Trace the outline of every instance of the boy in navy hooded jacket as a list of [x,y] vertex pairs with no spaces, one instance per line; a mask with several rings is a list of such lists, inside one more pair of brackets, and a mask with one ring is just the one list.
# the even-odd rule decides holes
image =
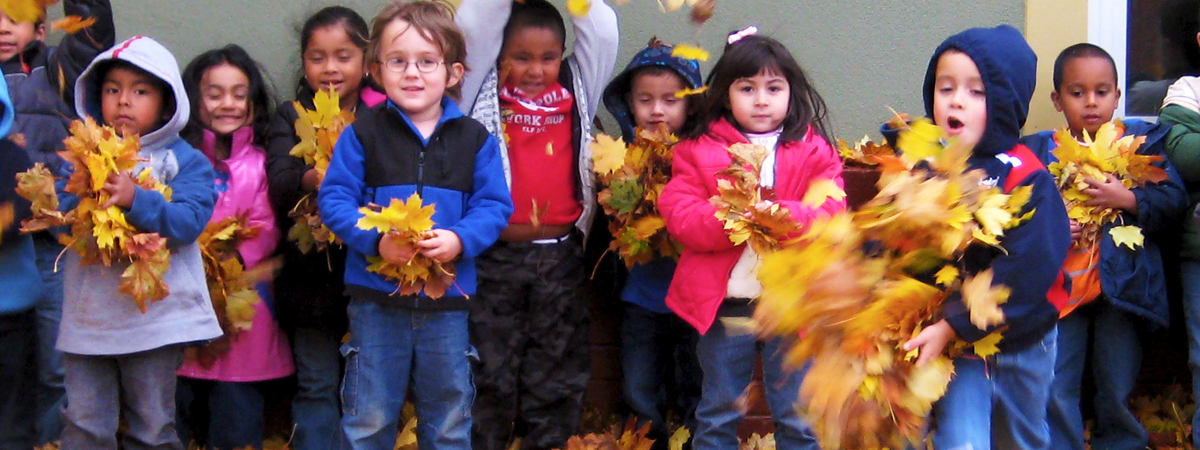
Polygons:
[[[971,169],[983,169],[988,176],[981,183],[1003,187],[1032,186],[1032,195],[1021,214],[1036,211],[1029,220],[1007,231],[1002,243],[1005,253],[988,249],[970,252],[964,257],[969,273],[990,267],[994,273],[994,284],[1007,286],[1011,291],[1008,301],[1000,306],[1006,319],[998,353],[984,358],[968,354],[954,359],[955,374],[944,397],[934,405],[935,428],[932,436],[935,448],[1018,448],[1032,450],[1048,448],[1048,429],[1045,416],[1055,357],[1057,307],[1050,302],[1065,296],[1061,269],[1070,240],[1066,211],[1052,177],[1027,147],[1017,144],[1035,86],[1036,56],[1017,29],[1005,25],[995,28],[974,28],[947,38],[935,51],[926,74],[923,93],[926,112],[947,133],[974,148],[968,163]],[[925,329],[904,346],[908,350],[920,347],[919,365],[942,352],[947,342],[955,337],[975,343],[1000,327],[979,328],[972,324],[965,304],[957,297],[946,301],[944,319]]]

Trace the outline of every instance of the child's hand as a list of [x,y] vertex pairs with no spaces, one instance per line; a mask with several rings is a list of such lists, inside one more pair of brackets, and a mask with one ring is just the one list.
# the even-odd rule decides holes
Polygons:
[[941,354],[950,340],[956,337],[956,333],[949,325],[947,321],[943,319],[924,329],[915,337],[904,344],[902,348],[906,351],[910,351],[916,348],[920,348],[916,365],[920,366],[931,360]]
[[417,252],[417,248],[411,244],[402,241],[397,233],[386,233],[380,240],[378,248],[380,256],[388,263],[399,266],[410,262]]
[[1090,187],[1080,191],[1093,198],[1085,202],[1084,206],[1097,206],[1125,210],[1132,214],[1137,214],[1138,210],[1136,198],[1132,191],[1124,187],[1120,181],[1113,174],[1107,174],[1106,180],[1102,181],[1089,178],[1083,179]]
[[126,209],[131,208],[136,191],[136,187],[130,175],[126,174],[111,173],[106,181],[102,191],[110,195],[110,199],[99,207],[103,209],[116,205]]
[[460,239],[457,234],[451,231],[443,229],[432,230],[432,236],[422,240],[417,245],[421,250],[422,254],[429,258],[439,262],[449,262],[458,256],[462,251],[462,244]]
[[1070,219],[1070,231],[1072,242],[1075,242],[1079,240],[1081,236],[1082,228],[1078,221],[1074,219]]

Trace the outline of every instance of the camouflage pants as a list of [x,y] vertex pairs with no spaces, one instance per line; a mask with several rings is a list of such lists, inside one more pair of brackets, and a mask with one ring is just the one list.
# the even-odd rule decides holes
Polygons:
[[581,245],[576,238],[555,244],[509,243],[499,242],[477,258],[478,286],[470,317],[472,343],[479,352],[480,364],[475,377],[477,395],[474,404],[473,448],[477,450],[504,450],[512,438],[523,436],[522,449],[548,449],[562,447],[578,428],[582,410],[582,399],[589,375],[588,302],[584,291],[585,279]]

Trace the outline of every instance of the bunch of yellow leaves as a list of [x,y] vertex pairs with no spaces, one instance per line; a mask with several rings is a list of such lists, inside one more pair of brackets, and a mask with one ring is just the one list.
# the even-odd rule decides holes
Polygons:
[[646,263],[657,257],[679,258],[680,246],[670,238],[665,228],[665,222],[658,212],[657,201],[671,174],[672,147],[677,140],[672,134],[638,128],[633,143],[628,146],[601,133],[591,145],[593,164],[601,188],[597,199],[609,218],[609,229],[614,239],[609,246],[609,250],[618,252],[628,268],[640,263]]
[[[339,94],[332,87],[327,91],[317,91],[313,101],[315,110],[307,110],[299,100],[292,103],[299,116],[294,124],[299,141],[290,151],[290,155],[301,158],[316,170],[319,185],[326,173],[338,138],[344,129],[355,120],[353,111],[341,111]],[[336,243],[337,239],[323,223],[319,216],[315,193],[310,193],[300,199],[288,215],[297,221],[288,231],[288,239],[296,242],[302,252],[307,253],[315,247],[318,251],[323,251],[329,244]]]
[[237,246],[257,235],[260,230],[249,226],[247,217],[242,215],[228,217],[220,221],[209,223],[197,240],[202,255],[211,301],[222,329],[226,336],[249,330],[256,315],[255,305],[263,300],[254,286],[259,280],[246,270],[243,264],[238,258]]
[[879,165],[883,157],[890,157],[895,156],[895,151],[886,143],[876,143],[871,141],[869,137],[865,136],[851,148],[844,140],[837,139],[839,154],[845,165],[868,167]]
[[[405,202],[394,198],[386,208],[373,204],[360,208],[359,212],[365,215],[355,224],[359,229],[368,230],[374,229],[381,233],[390,233],[400,238],[401,242],[413,246],[433,232],[433,223],[434,205],[422,206],[422,201],[419,195],[414,193]],[[397,282],[398,286],[396,293],[400,295],[415,295],[424,291],[425,295],[433,299],[441,298],[454,282],[456,274],[452,262],[438,262],[417,251],[407,263],[398,266],[387,262],[380,257],[368,257],[368,271],[381,274],[390,280]]]
[[[1122,136],[1125,127],[1119,122],[1102,124],[1094,138],[1084,132],[1084,144],[1077,142],[1066,128],[1055,132],[1055,138],[1059,145],[1054,154],[1058,161],[1049,165],[1048,169],[1055,177],[1067,209],[1069,218],[1078,221],[1082,229],[1081,236],[1075,245],[1080,248],[1089,248],[1097,243],[1101,228],[1120,219],[1120,211],[1105,207],[1083,205],[1093,197],[1082,192],[1090,186],[1083,180],[1088,179],[1103,181],[1112,174],[1128,189],[1164,181],[1168,178],[1166,171],[1154,165],[1162,160],[1162,156],[1137,154],[1137,150],[1145,141],[1145,136]],[[1142,245],[1143,238],[1140,227],[1131,225],[1111,228],[1110,233],[1118,245],[1124,245],[1132,249]]]
[[727,149],[732,159],[729,167],[717,173],[717,187],[719,195],[709,200],[716,206],[715,216],[729,232],[729,238],[736,246],[747,242],[759,255],[768,253],[778,248],[780,243],[801,230],[800,225],[790,217],[790,213],[778,203],[773,201],[773,190],[760,186],[760,172],[769,150],[761,146],[737,142]]
[[[80,200],[76,208],[64,215],[57,211],[58,203],[54,193],[54,179],[46,169],[39,165],[18,176],[18,193],[33,202],[33,216],[23,223],[22,232],[37,232],[53,226],[70,225],[72,233],[58,237],[61,243],[81,256],[81,265],[101,263],[111,267],[115,261],[130,264],[123,273],[119,291],[132,296],[143,314],[149,302],[164,299],[170,290],[161,278],[168,268],[170,254],[164,238],[155,233],[144,233],[134,228],[126,221],[124,212],[119,206],[100,207],[111,198],[102,188],[110,175],[124,176],[132,171],[140,160],[137,155],[140,145],[136,136],[123,138],[111,127],[98,125],[90,118],[71,123],[71,135],[63,141],[66,149],[65,159],[74,165],[75,170],[66,183],[65,192],[75,195]],[[172,189],[151,177],[151,169],[145,168],[135,179],[135,183],[144,189],[158,191],[170,202]]]
[[[1004,195],[997,188],[981,186],[982,170],[968,171],[966,162],[971,149],[952,143],[944,148],[940,131],[919,120],[901,134],[903,155],[890,156],[878,185],[881,192],[858,211],[842,213],[813,223],[797,244],[765,256],[759,275],[764,290],[754,313],[754,325],[762,333],[794,339],[786,360],[795,367],[811,364],[801,389],[801,408],[814,427],[824,448],[853,448],[866,449],[918,447],[933,403],[943,395],[954,369],[949,358],[968,350],[970,345],[960,340],[922,366],[915,366],[916,351],[906,352],[902,345],[942,317],[943,302],[958,292],[971,313],[971,321],[981,328],[1002,324],[1004,317],[998,305],[1007,300],[1008,288],[992,285],[991,269],[965,276],[959,268],[968,246],[998,246],[1005,231],[1029,217],[1019,215],[1032,193],[1028,187]],[[993,354],[1000,334],[994,333],[971,349],[981,357]]]

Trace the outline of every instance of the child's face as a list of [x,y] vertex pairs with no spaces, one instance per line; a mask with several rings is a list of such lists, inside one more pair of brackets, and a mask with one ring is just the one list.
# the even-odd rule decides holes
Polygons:
[[121,136],[144,135],[154,131],[165,119],[163,110],[164,100],[163,93],[152,76],[140,73],[121,67],[111,68],[105,75],[101,87],[101,107],[105,124],[114,127]]
[[249,103],[249,79],[240,69],[227,63],[208,68],[201,77],[199,89],[199,120],[208,128],[218,134],[229,134],[248,124],[251,118]]
[[380,36],[379,55],[380,63],[375,63],[372,68],[373,74],[385,91],[388,98],[392,101],[413,120],[430,119],[436,120],[441,114],[440,102],[447,88],[460,82],[465,67],[460,63],[446,64],[442,53],[436,45],[428,40],[406,21],[397,19],[386,26]]
[[790,85],[782,75],[763,71],[752,77],[736,79],[729,87],[729,107],[736,122],[743,131],[755,133],[764,133],[774,131],[780,127],[788,112],[790,99]]
[[350,38],[341,23],[314,29],[303,56],[303,65],[306,82],[315,91],[326,89],[332,86],[338,93],[344,106],[355,104],[364,73],[364,52]]
[[7,61],[23,50],[32,42],[36,40],[41,41],[45,39],[45,23],[37,25],[31,22],[15,22],[6,14],[0,11],[0,61]]
[[528,27],[517,30],[507,37],[500,55],[499,62],[501,72],[505,73],[503,85],[520,88],[527,96],[536,97],[557,82],[564,49],[560,38],[555,31],[545,28]]
[[645,129],[656,130],[663,126],[671,133],[679,133],[686,119],[686,111],[687,101],[676,97],[675,93],[684,89],[685,85],[680,77],[671,73],[648,73],[634,77],[627,100],[634,117],[634,121],[637,126]]
[[970,57],[964,53],[951,50],[943,53],[938,59],[933,97],[933,111],[935,123],[953,137],[957,137],[959,142],[972,148],[980,142],[987,125],[987,108],[985,87],[980,73],[976,65]]
[[1113,67],[1104,57],[1078,57],[1066,61],[1063,66],[1062,82],[1050,96],[1057,110],[1064,113],[1072,134],[1077,138],[1082,138],[1084,130],[1094,137],[1102,124],[1111,121],[1118,104],[1121,92],[1116,86]]

